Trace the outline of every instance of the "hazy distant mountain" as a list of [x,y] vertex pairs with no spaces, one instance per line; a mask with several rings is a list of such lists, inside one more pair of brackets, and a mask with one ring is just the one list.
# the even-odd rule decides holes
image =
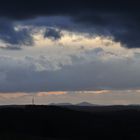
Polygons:
[[48,105],[60,106],[70,106],[74,104],[68,103],[52,103]]
[[97,106],[97,105],[89,103],[90,102],[82,102],[75,105],[80,106]]
[[67,103],[52,103],[48,105],[62,106],[97,106],[97,105],[89,103],[90,102],[81,102],[77,104]]

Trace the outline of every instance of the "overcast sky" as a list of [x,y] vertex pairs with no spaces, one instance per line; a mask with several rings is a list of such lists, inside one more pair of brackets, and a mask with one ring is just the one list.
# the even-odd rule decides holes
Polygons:
[[42,0],[38,1],[26,0],[22,1],[16,0],[5,0],[0,6],[0,104],[23,104],[30,103],[32,96],[36,96],[38,104],[45,104],[53,102],[66,102],[77,103],[83,101],[99,104],[139,104],[140,100],[139,94],[140,86],[140,15],[140,9],[138,1],[129,2],[125,0],[123,1],[119,0],[115,1],[107,0],[92,1],[88,0],[67,1],[61,0]]

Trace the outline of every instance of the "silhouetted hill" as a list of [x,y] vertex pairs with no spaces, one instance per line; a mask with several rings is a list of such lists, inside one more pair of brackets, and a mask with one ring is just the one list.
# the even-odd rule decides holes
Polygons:
[[82,102],[75,105],[80,106],[98,106],[93,104],[92,104],[88,102]]
[[92,104],[88,102],[81,102],[77,104],[67,103],[52,103],[48,105],[61,106],[97,106],[99,105]]
[[90,107],[89,112],[88,109],[85,111],[80,111],[81,105],[79,110],[63,106],[36,106],[28,105],[26,106],[4,106],[0,108],[0,140],[8,140],[17,139],[24,140],[28,139],[33,140],[31,139],[46,140],[87,140],[110,139],[115,140],[140,139],[140,106],[122,106]]

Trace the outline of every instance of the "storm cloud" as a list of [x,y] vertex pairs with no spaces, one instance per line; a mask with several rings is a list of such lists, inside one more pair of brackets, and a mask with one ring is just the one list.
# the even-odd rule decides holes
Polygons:
[[44,36],[45,38],[49,38],[55,40],[57,40],[61,38],[62,34],[60,30],[53,29],[49,28],[51,29],[46,29]]
[[25,28],[24,28],[20,30],[16,30],[15,26],[16,28],[16,25],[12,21],[7,19],[1,18],[0,21],[0,40],[4,42],[3,43],[7,44],[5,46],[1,46],[0,48],[4,49],[8,49],[15,50],[20,49],[22,45],[26,45],[28,46],[34,43],[33,42],[33,41],[29,30]]
[[[85,0],[69,1],[71,0],[66,1],[62,0],[46,0],[38,1],[26,0],[22,1],[14,0],[10,1],[6,0],[6,1],[2,2],[0,6],[0,16],[14,21],[21,20],[33,19],[38,17],[51,16],[64,16],[69,17],[77,24],[83,25],[85,29],[86,28],[90,26],[91,28],[95,28],[96,30],[96,34],[115,37],[114,38],[114,40],[119,41],[129,48],[139,48],[140,44],[139,38],[140,34],[139,32],[140,28],[139,26],[140,22],[140,16],[138,13],[140,12],[139,3],[138,1],[124,1],[118,0],[114,2],[113,0],[109,0],[105,1],[101,0],[95,0],[93,1],[89,0],[83,1]],[[22,33],[17,35],[22,38],[26,35],[29,37],[26,32],[27,31],[22,31]],[[7,28],[7,32],[9,30],[10,34],[14,32],[10,29],[12,28]],[[14,43],[15,39],[14,39],[10,42]],[[15,40],[18,41],[18,38]]]

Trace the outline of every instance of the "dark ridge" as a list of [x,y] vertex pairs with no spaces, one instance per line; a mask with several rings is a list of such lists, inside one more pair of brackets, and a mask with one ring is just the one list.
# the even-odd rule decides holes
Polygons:
[[[11,140],[11,135],[19,139],[20,136],[25,140],[28,138],[31,140],[32,139],[38,138],[38,140],[42,139],[51,140],[55,140],[59,139],[64,140],[81,140],[106,139],[120,140],[123,139],[140,139],[140,132],[139,134],[140,127],[140,106],[121,106],[99,107],[90,107],[89,111],[83,111],[76,109],[63,106],[46,106],[28,105],[26,106],[6,106],[0,108],[0,138],[6,140]],[[7,136],[7,139],[3,136]]]

